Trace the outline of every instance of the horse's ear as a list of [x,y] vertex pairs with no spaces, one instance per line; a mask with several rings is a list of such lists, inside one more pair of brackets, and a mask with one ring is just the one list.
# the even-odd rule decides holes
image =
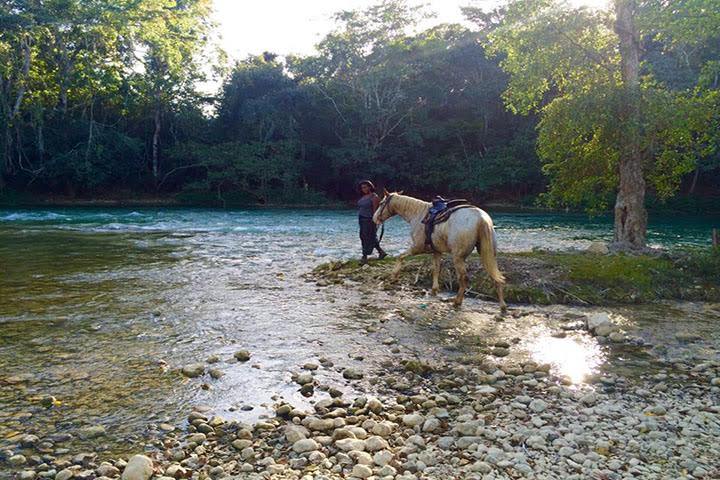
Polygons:
[[385,187],[383,190],[383,196],[386,197],[390,195],[390,193]]
[[399,195],[402,195],[404,192],[404,190],[402,190],[396,193]]

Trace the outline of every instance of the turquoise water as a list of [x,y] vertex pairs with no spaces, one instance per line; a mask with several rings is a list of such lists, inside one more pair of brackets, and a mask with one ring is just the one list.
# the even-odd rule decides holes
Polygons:
[[[339,365],[363,367],[362,357],[379,361],[388,356],[388,348],[361,330],[377,297],[361,289],[319,290],[301,276],[323,261],[359,256],[357,221],[353,211],[319,210],[103,209],[67,209],[0,210],[0,442],[13,442],[22,433],[34,433],[43,437],[99,423],[113,433],[84,447],[102,451],[126,451],[140,438],[158,436],[157,424],[180,421],[190,405],[206,404],[226,416],[260,414],[278,394],[297,404],[304,402],[290,376],[302,364],[324,356]],[[504,213],[495,215],[500,250],[585,248],[592,240],[611,238],[611,219],[577,215]],[[660,218],[652,220],[649,237],[652,244],[670,247],[709,244],[711,220],[699,218]],[[217,381],[183,379],[176,370],[184,365],[204,360],[210,355],[219,355],[225,376]],[[405,250],[409,228],[397,218],[387,223],[384,244],[392,254]],[[423,348],[436,340],[425,332],[402,327],[397,333],[412,336],[407,342]],[[347,389],[341,377],[333,370],[317,374],[324,384]],[[249,364],[233,364],[232,353],[242,347],[254,353]],[[50,409],[42,405],[41,397],[52,394],[60,403]]]

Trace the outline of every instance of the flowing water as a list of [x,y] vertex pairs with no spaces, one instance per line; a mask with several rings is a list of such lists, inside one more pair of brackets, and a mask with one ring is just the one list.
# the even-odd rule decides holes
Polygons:
[[[354,288],[320,289],[302,276],[320,262],[358,256],[356,217],[352,211],[153,209],[54,209],[50,210],[0,210],[0,448],[27,432],[58,440],[91,425],[104,425],[107,435],[80,445],[100,451],[127,452],[136,440],[157,436],[162,423],[179,424],[190,406],[205,405],[225,417],[256,419],[280,396],[297,404],[307,403],[290,377],[305,363],[324,357],[339,366],[368,368],[392,357],[386,337],[413,354],[437,350],[448,354],[473,348],[473,339],[510,338],[528,355],[551,363],[576,382],[610,362],[634,364],[635,357],[609,356],[607,350],[585,334],[561,338],[551,335],[579,309],[517,307],[519,322],[492,323],[495,305],[471,299],[461,315],[431,300]],[[690,355],[699,358],[716,358],[716,327],[720,314],[718,305],[684,304],[615,309],[628,330],[663,348],[657,352],[669,359]],[[496,214],[500,250],[585,248],[592,240],[609,239],[610,219],[556,214]],[[651,220],[650,243],[667,246],[708,244],[709,220],[672,218]],[[187,364],[201,362],[213,354],[221,359],[215,366],[226,373],[220,380],[183,378],[176,370]],[[388,222],[384,243],[391,254],[402,251],[409,231],[400,220]],[[317,374],[322,383],[349,392],[353,388],[373,390],[371,383],[350,388],[337,369]],[[692,349],[678,347],[677,333],[694,330],[705,340]],[[253,352],[249,363],[235,362],[232,354],[240,348]],[[379,321],[388,325],[382,336],[371,335]],[[435,315],[413,318],[413,312],[429,310]],[[54,405],[48,408],[47,396],[55,397]]]

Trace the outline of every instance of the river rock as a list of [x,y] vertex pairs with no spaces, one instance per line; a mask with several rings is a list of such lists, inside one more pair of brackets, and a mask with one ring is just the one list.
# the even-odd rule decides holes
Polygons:
[[74,475],[73,471],[67,468],[58,472],[55,476],[55,480],[67,480],[71,479]]
[[122,474],[122,480],[149,480],[153,474],[153,464],[151,459],[143,455],[136,455],[131,457]]
[[91,439],[99,437],[105,435],[106,431],[104,427],[100,425],[94,425],[96,426],[91,426],[83,428],[79,430],[78,435],[81,439]]
[[209,370],[209,372],[210,376],[214,379],[218,379],[222,378],[225,374],[223,371],[217,368],[213,368]]
[[531,401],[529,405],[529,408],[533,411],[537,413],[540,413],[544,411],[547,407],[547,403],[544,401],[540,399],[536,399],[532,401]]
[[300,385],[312,384],[314,380],[312,373],[308,372],[302,372],[295,377],[295,381]]
[[292,448],[294,452],[300,454],[313,451],[319,450],[320,446],[315,440],[311,439],[300,439],[293,444]]
[[250,352],[247,350],[243,349],[238,351],[234,353],[234,358],[241,362],[245,362],[250,360],[251,356]]
[[388,442],[380,436],[371,436],[365,440],[365,449],[370,452],[373,452],[388,449],[389,447]]
[[363,440],[351,438],[347,438],[336,441],[335,444],[339,449],[343,451],[348,452],[355,450],[361,451],[365,451],[365,441]]
[[322,419],[314,417],[307,421],[307,427],[312,430],[319,431],[327,431],[333,429],[335,425],[334,419]]
[[107,462],[103,462],[95,471],[98,475],[106,477],[114,477],[119,476],[120,472],[118,468],[111,464]]
[[609,249],[608,245],[604,242],[598,241],[594,241],[587,247],[586,252],[593,254],[605,255],[609,253]]
[[364,374],[358,370],[353,368],[347,368],[343,370],[343,376],[345,379],[354,380],[362,379],[364,376]]
[[191,378],[195,378],[200,376],[205,373],[205,365],[200,363],[188,365],[183,367],[181,371],[184,376]]
[[17,454],[9,457],[8,462],[11,466],[15,467],[19,467],[26,464],[27,460],[25,456],[21,454]]
[[294,425],[290,425],[285,428],[284,432],[286,440],[289,444],[293,444],[302,439],[306,439],[309,434],[309,431],[303,427]]
[[363,479],[371,477],[373,475],[373,471],[368,465],[358,464],[353,467],[351,474],[354,478],[355,477]]
[[422,415],[418,414],[407,414],[402,416],[402,420],[403,424],[409,427],[414,427],[422,424],[425,419]]

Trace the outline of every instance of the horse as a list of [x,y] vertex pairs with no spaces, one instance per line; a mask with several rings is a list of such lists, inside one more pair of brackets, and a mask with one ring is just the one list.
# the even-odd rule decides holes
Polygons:
[[[492,219],[485,211],[475,206],[454,211],[447,221],[436,225],[431,236],[433,249],[432,267],[432,294],[437,296],[439,289],[439,277],[442,255],[448,252],[452,257],[459,285],[457,294],[452,301],[457,308],[462,305],[468,285],[468,278],[466,266],[466,257],[476,248],[485,269],[495,284],[501,311],[507,310],[503,290],[505,280],[497,265],[496,254],[496,239]],[[405,195],[400,192],[391,193],[385,190],[383,197],[372,219],[378,226],[397,214],[411,225],[411,245],[409,249],[398,257],[392,275],[393,280],[397,280],[401,270],[403,261],[406,257],[428,252],[425,237],[425,226],[422,222],[431,207],[431,203]]]

